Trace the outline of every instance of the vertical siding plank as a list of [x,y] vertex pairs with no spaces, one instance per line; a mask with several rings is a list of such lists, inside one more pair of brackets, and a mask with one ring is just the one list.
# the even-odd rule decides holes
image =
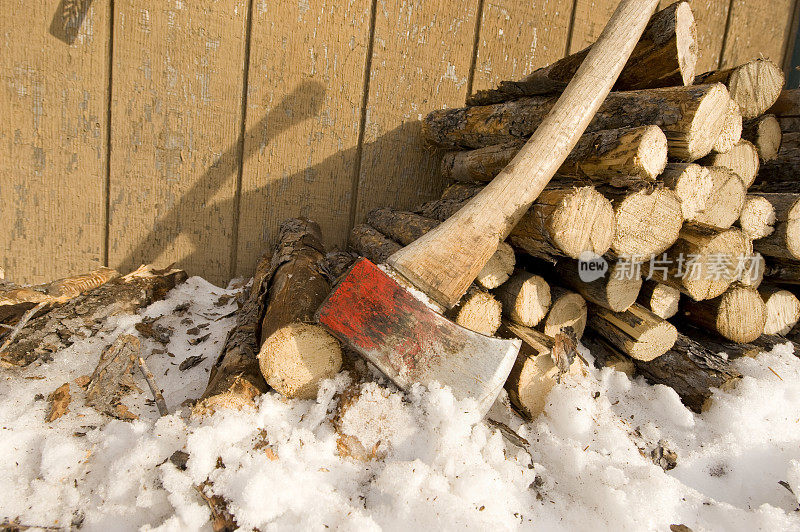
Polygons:
[[732,67],[758,57],[764,57],[770,59],[779,65],[783,65],[783,56],[788,35],[791,28],[794,11],[794,0],[771,0],[767,3],[750,0],[733,0],[731,10],[730,22],[721,64],[723,68]]
[[249,65],[246,132],[243,162],[242,191],[237,267],[242,274],[251,271],[255,260],[274,239],[279,223],[287,217],[305,215],[318,222],[328,243],[341,245],[346,242],[357,148],[370,27],[371,0],[312,0],[297,2],[255,0]]
[[420,135],[420,119],[434,109],[463,105],[466,97],[468,76],[473,55],[477,1],[443,2],[432,0],[378,0],[363,147],[354,220],[359,222],[369,210],[381,206],[391,205],[401,208],[409,208],[438,195],[443,185],[434,151],[425,144]]
[[69,40],[49,33],[51,19],[55,27],[62,28],[59,0],[5,1],[0,22],[0,76],[2,88],[0,98],[3,120],[0,132],[0,266],[8,278],[16,282],[38,282],[88,270],[100,264],[103,252],[106,157],[107,76],[109,47],[110,11],[108,2],[95,2],[88,10],[77,31]]
[[500,81],[519,79],[537,68],[548,65],[565,55],[574,0],[538,0],[531,2],[520,2],[516,0],[484,0],[476,66],[473,83],[473,91],[494,88]]
[[109,264],[126,270],[146,261],[165,265],[172,262],[217,284],[229,277],[239,156],[247,6],[247,0],[167,0],[153,3],[146,0],[116,0],[115,5],[113,65],[109,251]]
[[577,0],[575,4],[575,10],[573,28],[571,37],[569,53],[571,54],[581,50],[594,43],[602,31],[619,3],[619,0]]

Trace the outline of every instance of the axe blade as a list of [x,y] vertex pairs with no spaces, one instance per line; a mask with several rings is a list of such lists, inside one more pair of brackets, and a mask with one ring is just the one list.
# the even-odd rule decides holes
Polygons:
[[425,305],[385,272],[367,259],[360,259],[338,283],[317,312],[317,320],[335,336],[375,365],[400,388],[407,390],[415,383],[428,385],[436,381],[451,388],[457,399],[471,398],[477,401],[482,414],[488,411],[502,388],[514,363],[521,344],[519,340],[506,340],[486,336],[457,325]]

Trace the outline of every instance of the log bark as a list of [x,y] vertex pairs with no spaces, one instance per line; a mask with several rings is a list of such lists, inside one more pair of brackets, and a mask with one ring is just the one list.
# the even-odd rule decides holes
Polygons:
[[769,200],[758,195],[753,194],[749,194],[746,198],[738,221],[738,225],[750,240],[757,240],[768,236],[774,232],[774,226],[776,221],[775,210]]
[[739,175],[728,168],[721,166],[712,166],[707,168],[712,182],[712,188],[704,209],[700,210],[693,216],[686,220],[690,225],[717,230],[724,230],[729,228],[740,218],[746,198],[746,187]]
[[716,331],[723,337],[735,342],[744,343],[751,342],[763,334],[767,316],[765,303],[755,288],[738,285],[734,285],[719,297],[703,301],[687,301],[684,306],[683,313],[685,319],[701,327]]
[[736,102],[732,100],[729,103],[728,109],[723,126],[719,135],[713,146],[713,151],[720,153],[724,153],[730,150],[736,144],[740,141],[743,128],[743,121],[741,113]]
[[763,162],[774,160],[777,156],[781,145],[782,137],[781,125],[774,115],[765,115],[746,120],[743,124],[742,139],[749,141],[756,147],[760,160]]
[[784,82],[783,72],[771,60],[761,58],[753,60],[741,65],[731,68],[698,75],[695,81],[697,84],[710,83],[722,83],[726,85],[732,98],[739,106],[742,116],[749,119],[763,114],[775,104],[783,88]]
[[648,278],[676,288],[696,301],[714,298],[722,294],[740,275],[740,261],[752,256],[752,244],[740,229],[734,228],[719,232],[686,227],[681,232],[677,243],[665,253],[665,257],[658,257],[652,262],[643,264],[643,270]]
[[386,237],[380,232],[366,224],[361,224],[355,226],[352,230],[349,239],[349,245],[352,250],[361,256],[366,258],[376,264],[384,263],[388,257],[403,247]]
[[754,193],[758,196],[768,200],[774,209],[775,217],[774,232],[758,240],[753,243],[754,249],[763,255],[783,259],[796,260],[800,259],[800,193]]
[[536,328],[549,337],[554,338],[560,333],[564,332],[567,327],[571,328],[575,338],[579,340],[583,335],[586,324],[588,311],[586,301],[577,293],[558,286],[550,285],[551,300],[550,309],[545,317]]
[[[635,128],[626,128],[600,131],[583,135],[576,146],[558,171],[558,175],[584,178],[597,184],[608,184],[618,187],[625,187],[653,181],[663,171],[667,161],[667,138],[657,126],[642,126]],[[489,182],[508,164],[524,145],[524,140],[508,143],[466,151],[450,152],[444,155],[441,167],[443,176],[448,179],[465,182]]]
[[779,116],[781,117],[776,117],[780,126],[782,134],[791,133],[796,133],[800,132],[800,116]]
[[590,330],[588,334],[581,341],[587,349],[588,348],[594,360],[594,365],[599,369],[606,367],[610,368],[625,374],[630,378],[635,377],[635,366],[632,358],[619,351],[600,335]]
[[616,263],[612,262],[604,276],[590,282],[583,281],[580,276],[580,270],[583,263],[576,260],[564,259],[558,262],[554,270],[556,275],[570,288],[582,296],[585,300],[615,312],[622,312],[628,309],[636,300],[642,284],[641,275],[628,275],[632,271],[624,271]]
[[221,352],[211,370],[208,383],[198,402],[193,409],[194,415],[200,415],[224,408],[240,409],[246,406],[252,406],[255,398],[268,390],[268,386],[260,370],[257,357],[260,345],[260,329],[268,287],[272,276],[271,265],[271,254],[267,253],[259,259],[255,269],[251,286],[237,313],[236,323],[227,336]]
[[698,213],[706,208],[713,189],[713,180],[708,170],[700,165],[692,163],[668,163],[659,178],[665,187],[673,191],[679,199],[684,220],[688,220],[692,218]]
[[768,112],[779,117],[800,117],[800,89],[783,89],[780,93],[777,99]]
[[800,345],[783,336],[763,334],[751,342],[737,343],[724,338],[714,332],[685,321],[680,322],[681,332],[690,337],[715,353],[723,353],[731,360],[743,357],[753,358],[763,352],[772,350],[775,346],[787,343],[793,344],[795,356],[800,356]]
[[[615,90],[627,90],[678,85],[690,85],[694,78],[698,53],[695,21],[688,2],[677,2],[658,12],[653,16],[631,55],[615,85]],[[479,91],[468,98],[467,105],[483,105],[505,101],[525,96],[561,92],[573,76],[592,46],[566,57],[548,66],[540,68],[518,81],[503,81],[497,89]]]
[[[705,85],[610,93],[587,128],[586,132],[650,125],[659,126],[667,136],[670,156],[680,160],[693,161],[708,154],[719,137],[727,115],[730,98],[724,86],[720,84]],[[469,149],[505,143],[529,137],[541,123],[558,98],[553,96],[535,96],[497,104],[435,111],[429,114],[423,123],[423,135],[433,144],[446,149]]]
[[611,201],[614,209],[616,231],[610,249],[619,257],[630,258],[635,261],[649,260],[650,256],[663,252],[673,245],[677,239],[684,220],[680,201],[675,193],[665,188],[657,188],[651,191],[642,190],[634,192],[630,192],[609,188],[604,188],[600,191]]
[[764,329],[764,334],[773,335],[785,335],[789,333],[800,320],[800,300],[791,292],[773,285],[759,287],[758,290],[766,306],[766,321]]
[[680,291],[675,288],[650,280],[643,282],[642,287],[638,294],[637,301],[641,305],[663,319],[669,319],[678,313],[680,298]]
[[331,285],[323,270],[325,251],[319,226],[314,222],[301,218],[285,220],[280,227],[278,243],[272,255],[270,270],[271,274],[260,331],[261,346],[258,356],[261,371],[267,383],[278,392],[287,397],[308,399],[316,397],[320,382],[335,375],[342,366],[342,351],[338,341],[322,327],[314,323],[314,314],[330,291]]
[[662,355],[672,348],[677,338],[677,331],[673,325],[638,304],[634,304],[624,312],[613,312],[591,303],[589,309],[588,327],[602,336],[619,350],[631,357],[638,360],[649,361]]
[[119,314],[132,313],[166,296],[167,292],[185,280],[187,276],[183,270],[173,269],[158,270],[149,265],[140,267],[135,271],[107,282],[74,298],[42,315],[29,321],[16,338],[5,350],[0,359],[5,365],[26,366],[37,360],[46,360],[55,352],[68,347],[73,344],[73,338],[84,338],[93,336],[107,325],[106,318]]
[[738,143],[725,153],[713,153],[701,159],[699,163],[709,167],[724,167],[728,168],[737,174],[742,180],[746,188],[749,188],[755,180],[758,174],[760,165],[758,152],[755,146],[746,140],[740,140]]
[[550,288],[547,282],[540,276],[521,270],[517,270],[506,283],[496,289],[495,294],[503,306],[503,313],[513,322],[530,327],[535,327],[545,316],[550,308],[551,300]]
[[[642,376],[651,384],[662,384],[675,390],[685,405],[694,412],[700,413],[708,407],[714,389],[731,390],[741,378],[741,374],[731,365],[727,358],[709,349],[702,344],[683,334],[678,334],[675,345],[662,356],[648,362],[632,360],[636,373]],[[624,356],[601,337],[591,336],[583,341],[596,358],[611,359]]]
[[770,257],[765,259],[764,274],[764,280],[774,284],[789,285],[800,285],[800,261],[787,260]]
[[776,158],[761,165],[756,179],[751,188],[752,191],[763,192],[800,192],[800,181],[796,178],[800,170],[800,133],[785,133],[779,152]]

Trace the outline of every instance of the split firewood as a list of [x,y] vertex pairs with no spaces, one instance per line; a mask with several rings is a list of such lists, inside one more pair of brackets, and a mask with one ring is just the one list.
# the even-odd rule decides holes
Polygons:
[[529,327],[535,327],[546,315],[551,303],[551,296],[549,284],[540,276],[521,270],[517,270],[506,283],[496,289],[495,294],[502,304],[504,314],[514,322]]
[[643,282],[637,301],[641,305],[663,319],[669,319],[678,313],[680,298],[680,291],[673,287],[657,282],[650,280]]
[[[393,210],[389,208],[379,208],[368,213],[366,221],[368,225],[372,227],[390,239],[404,247],[439,225],[440,221],[413,213]],[[511,246],[503,242],[498,245],[498,249],[475,279],[478,285],[486,289],[493,289],[504,283],[513,271],[515,263],[515,256]]]
[[777,99],[768,112],[779,117],[800,117],[800,89],[783,89],[780,93]]
[[208,384],[193,412],[197,414],[212,413],[216,410],[225,408],[238,409],[253,405],[255,398],[268,390],[268,386],[260,370],[257,355],[260,347],[259,330],[263,315],[266,296],[272,275],[271,253],[265,253],[256,265],[251,286],[244,301],[237,312],[236,323],[227,336],[222,350],[210,372]]
[[46,284],[23,287],[0,288],[0,323],[8,323],[18,318],[38,304],[43,303],[43,309],[62,304],[81,294],[98,287],[119,276],[118,272],[109,268],[102,267],[90,272],[61,279]]
[[712,166],[707,168],[712,184],[711,192],[706,202],[705,208],[699,211],[686,221],[691,225],[717,230],[729,229],[740,217],[746,198],[746,187],[742,180],[734,171],[722,166]]
[[672,324],[656,315],[642,306],[635,303],[623,312],[614,312],[594,304],[589,305],[588,327],[602,336],[619,350],[631,357],[638,360],[649,361],[662,355],[672,348],[677,338],[677,331]]
[[753,242],[754,249],[764,255],[783,259],[796,260],[800,259],[800,193],[762,193],[758,192],[754,194],[769,201],[774,210],[775,218],[774,232]]
[[677,239],[684,220],[681,202],[674,192],[665,188],[657,188],[651,191],[641,190],[634,192],[623,191],[608,187],[602,189],[602,193],[613,202],[616,230],[610,249],[618,256],[629,258],[636,261],[648,260],[650,256],[663,252],[673,245]]
[[93,407],[100,412],[122,420],[131,420],[139,418],[122,403],[122,398],[132,391],[142,391],[135,383],[133,376],[141,350],[141,346],[137,337],[127,334],[118,336],[115,342],[104,350],[90,380],[86,394],[86,404]]
[[547,314],[536,328],[550,338],[554,338],[569,327],[578,341],[583,335],[586,324],[588,311],[586,301],[577,293],[556,285],[550,285],[551,303]]
[[361,256],[366,258],[376,264],[384,263],[389,256],[401,249],[402,246],[385,236],[380,232],[366,224],[358,224],[351,231],[348,243],[351,249]]
[[736,144],[740,141],[742,135],[743,125],[743,119],[737,103],[732,100],[729,103],[727,114],[719,136],[712,147],[714,151],[720,153],[724,153],[728,151]]
[[743,117],[749,119],[763,114],[775,104],[783,88],[784,82],[784,75],[780,68],[771,61],[767,59],[760,58],[732,68],[705,73],[697,76],[695,80],[696,84],[711,83],[724,83],[727,87],[733,100],[738,104]]
[[795,325],[800,321],[800,300],[791,292],[773,285],[759,287],[758,291],[763,299],[766,306],[766,321],[764,329],[764,334],[773,335],[784,335],[790,332]]
[[746,140],[741,140],[725,153],[713,153],[701,159],[698,163],[711,167],[724,167],[728,168],[734,172],[740,177],[744,184],[745,188],[749,188],[753,183],[759,171],[759,157],[758,152],[755,146]]
[[[667,161],[667,138],[657,125],[640,127],[598,131],[583,135],[557,173],[561,176],[573,176],[585,178],[597,184],[609,184],[620,188],[652,181],[663,171]],[[444,155],[441,166],[443,177],[457,181],[472,182],[489,182],[508,164],[524,145],[523,140],[513,142],[466,151],[450,152]]]
[[681,232],[676,244],[666,252],[665,256],[643,263],[643,270],[648,278],[676,288],[696,301],[714,298],[722,294],[730,284],[739,278],[741,264],[752,256],[752,243],[740,229],[734,228],[718,232],[696,228],[685,227]]
[[738,221],[738,225],[751,240],[757,240],[768,236],[774,232],[774,225],[776,221],[775,209],[767,198],[754,194],[749,194],[746,198]]
[[[723,84],[711,84],[610,93],[587,128],[586,132],[649,125],[659,126],[667,136],[670,156],[680,160],[693,161],[710,153],[722,130],[728,111],[730,98]],[[529,137],[541,123],[557,100],[557,96],[534,96],[492,105],[439,110],[431,112],[423,122],[423,134],[430,142],[445,149],[477,148],[510,142]]]
[[719,297],[702,301],[687,301],[684,306],[683,315],[689,321],[699,326],[715,331],[725,338],[735,342],[746,343],[754,340],[763,333],[767,317],[766,306],[759,293],[755,288],[735,284]]
[[643,376],[650,384],[662,384],[673,388],[686,406],[694,412],[699,413],[706,409],[713,394],[713,389],[731,390],[742,376],[734,369],[726,357],[708,348],[702,344],[683,334],[678,334],[674,346],[661,356],[649,361],[642,361],[628,358],[603,338],[595,335],[587,336],[584,343],[596,358],[603,360],[626,359],[631,362],[637,374]]
[[44,314],[29,321],[13,341],[2,353],[2,363],[18,366],[25,366],[39,359],[48,359],[52,353],[69,347],[75,339],[93,336],[107,325],[107,317],[125,313],[133,313],[165,297],[168,291],[188,278],[184,270],[172,269],[158,270],[149,265],[141,267],[127,275],[110,280],[94,289],[74,297],[68,301]]
[[705,167],[692,163],[668,163],[658,179],[663,183],[665,187],[673,191],[680,201],[683,218],[687,221],[705,209],[713,191],[714,183],[709,172]]
[[455,306],[446,313],[448,317],[461,326],[488,336],[494,335],[500,326],[502,318],[502,304],[492,294],[473,285]]
[[[530,209],[510,233],[508,241],[515,247],[529,255],[551,261],[556,257],[577,257],[587,251],[601,256],[610,248],[615,229],[614,213],[610,202],[592,187],[544,189]],[[459,185],[453,185],[447,189],[441,200],[424,204],[418,212],[423,215],[443,220],[449,217],[463,205],[465,190],[477,192],[480,187]]]
[[[511,323],[505,323],[499,332],[500,337],[516,337],[522,340],[522,345],[513,368],[510,373],[505,386],[512,404],[527,418],[533,419],[543,412],[546,406],[548,394],[559,381],[563,373],[578,374],[581,370],[580,359],[577,355],[575,344],[565,334],[560,334],[554,339],[530,328]],[[560,361],[567,367],[559,367],[556,361]]]
[[[695,21],[688,2],[677,2],[658,12],[653,16],[631,55],[615,85],[615,90],[627,90],[678,85],[690,85],[694,78],[698,53]],[[500,102],[525,96],[561,92],[572,78],[592,46],[566,57],[550,65],[536,70],[519,81],[503,81],[496,89],[479,91],[468,98],[467,105],[482,105]]]
[[782,133],[780,124],[774,115],[764,115],[744,121],[743,125],[742,138],[752,143],[756,148],[761,161],[764,162],[771,161],[777,157],[782,141]]
[[283,221],[280,228],[278,243],[272,257],[270,269],[272,273],[266,298],[265,307],[260,329],[261,347],[258,353],[259,365],[266,381],[271,387],[286,397],[308,399],[316,397],[320,382],[335,375],[342,367],[342,350],[338,341],[321,326],[315,323],[314,314],[330,291],[331,285],[322,268],[325,251],[319,226],[311,221],[300,218]]
[[589,282],[582,280],[580,274],[580,267],[586,267],[585,263],[569,259],[561,259],[555,267],[555,274],[570,288],[582,296],[585,300],[615,312],[622,312],[628,309],[636,300],[642,285],[642,279],[635,266],[624,261],[612,262],[604,276]]

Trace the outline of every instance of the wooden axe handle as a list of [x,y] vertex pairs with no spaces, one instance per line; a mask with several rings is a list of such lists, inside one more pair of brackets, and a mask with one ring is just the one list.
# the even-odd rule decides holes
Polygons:
[[622,0],[597,41],[553,108],[520,152],[491,183],[449,219],[419,239],[390,256],[386,262],[434,300],[448,308],[456,304],[497,248],[542,191],[573,148],[613,86],[658,4],[659,0]]

